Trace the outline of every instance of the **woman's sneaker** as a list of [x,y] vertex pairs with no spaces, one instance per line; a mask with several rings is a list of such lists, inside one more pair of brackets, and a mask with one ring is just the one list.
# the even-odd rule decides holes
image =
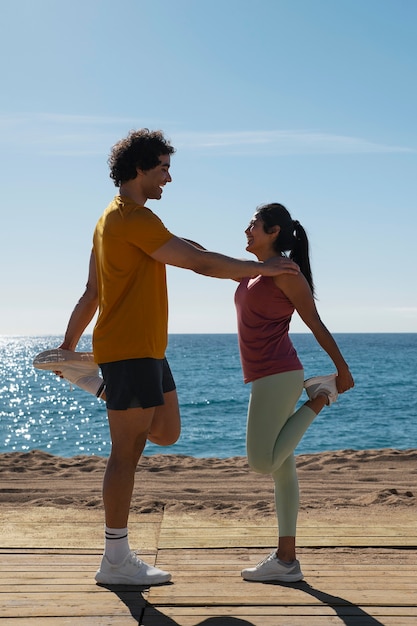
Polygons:
[[242,570],[241,575],[246,581],[261,582],[268,581],[291,582],[301,581],[304,578],[300,568],[300,564],[298,560],[294,560],[293,562],[288,564],[278,559],[276,552],[273,552],[254,567]]
[[95,579],[97,583],[109,585],[116,585],[121,584],[146,586],[166,583],[171,580],[171,574],[167,572],[147,564],[143,561],[132,550],[121,563],[114,566],[104,555],[99,570],[96,572]]
[[337,401],[338,393],[336,383],[337,374],[333,374],[331,375],[314,377],[307,379],[304,383],[304,387],[310,400],[314,399],[320,395],[326,395],[328,399],[327,405],[330,405]]
[[58,348],[42,352],[36,356],[33,362],[34,367],[41,370],[46,370],[60,373],[66,380],[97,397],[101,396],[104,390],[104,380],[100,377],[98,365],[94,361],[94,357],[92,352],[76,352]]

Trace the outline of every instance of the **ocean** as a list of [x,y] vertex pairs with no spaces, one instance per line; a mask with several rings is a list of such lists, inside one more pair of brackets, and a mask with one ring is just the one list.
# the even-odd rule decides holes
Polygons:
[[[340,396],[336,404],[324,409],[312,424],[297,448],[296,454],[315,453],[328,450],[352,450],[389,448],[406,449],[417,447],[417,403],[416,382],[417,334],[334,334],[355,378],[355,388]],[[63,338],[59,336],[1,336],[0,341],[0,452],[40,450],[64,457],[83,455],[109,456],[110,444],[104,403],[48,372],[36,371],[32,365],[33,357],[43,350],[58,346]],[[148,456],[161,453],[220,458],[245,455],[245,425],[250,386],[243,383],[236,334],[172,334],[169,338],[167,356],[176,381],[182,417],[182,434],[175,446],[161,447],[147,443],[144,454]],[[306,377],[331,373],[334,369],[330,360],[310,334],[291,334],[292,340],[303,363]],[[91,350],[91,336],[84,336],[78,346],[79,350]]]

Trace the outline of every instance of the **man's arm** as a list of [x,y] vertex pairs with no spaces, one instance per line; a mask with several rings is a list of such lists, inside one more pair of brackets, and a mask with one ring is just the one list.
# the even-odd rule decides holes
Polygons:
[[275,257],[265,262],[245,260],[240,260],[217,253],[198,248],[185,240],[174,236],[165,244],[151,254],[152,258],[162,263],[191,270],[199,274],[218,278],[239,279],[243,277],[253,277],[259,275],[273,276],[285,273],[298,274],[299,268],[293,261],[284,257]]
[[89,273],[85,291],[76,305],[70,317],[63,342],[59,347],[63,349],[71,350],[75,350],[79,340],[82,334],[92,319],[97,309],[98,303],[98,293],[96,269],[95,258],[92,251],[90,258],[89,267]]
[[202,250],[206,251],[207,249],[200,244],[192,240],[185,238],[180,238],[184,241],[201,250]]

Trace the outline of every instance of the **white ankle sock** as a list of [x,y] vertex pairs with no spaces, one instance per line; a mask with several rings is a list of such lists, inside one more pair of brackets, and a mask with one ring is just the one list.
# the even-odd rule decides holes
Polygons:
[[121,563],[130,551],[128,536],[128,528],[116,529],[105,526],[105,549],[104,554],[110,562],[114,564]]

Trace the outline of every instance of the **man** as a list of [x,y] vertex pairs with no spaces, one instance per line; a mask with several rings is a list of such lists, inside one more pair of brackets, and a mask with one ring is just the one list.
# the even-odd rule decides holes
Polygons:
[[[147,440],[160,445],[174,444],[180,433],[180,414],[175,384],[165,356],[167,343],[168,313],[165,268],[166,264],[188,269],[206,276],[238,279],[243,276],[274,275],[289,272],[298,274],[298,267],[288,259],[272,259],[266,262],[242,261],[202,249],[170,233],[156,215],[145,206],[148,199],[160,199],[165,185],[171,181],[170,156],[175,151],[161,132],[143,129],[131,133],[114,146],[109,157],[110,175],[119,191],[99,220],[95,230],[86,289],[71,315],[61,350],[75,351],[78,341],[98,308],[98,315],[93,334],[94,361],[100,365],[105,383],[106,403],[112,446],[103,481],[103,497],[105,513],[105,550],[95,581],[104,584],[123,584],[150,585],[170,581],[170,574],[143,562],[130,549],[128,539],[128,519],[136,468]],[[71,353],[63,353],[71,363]]]

